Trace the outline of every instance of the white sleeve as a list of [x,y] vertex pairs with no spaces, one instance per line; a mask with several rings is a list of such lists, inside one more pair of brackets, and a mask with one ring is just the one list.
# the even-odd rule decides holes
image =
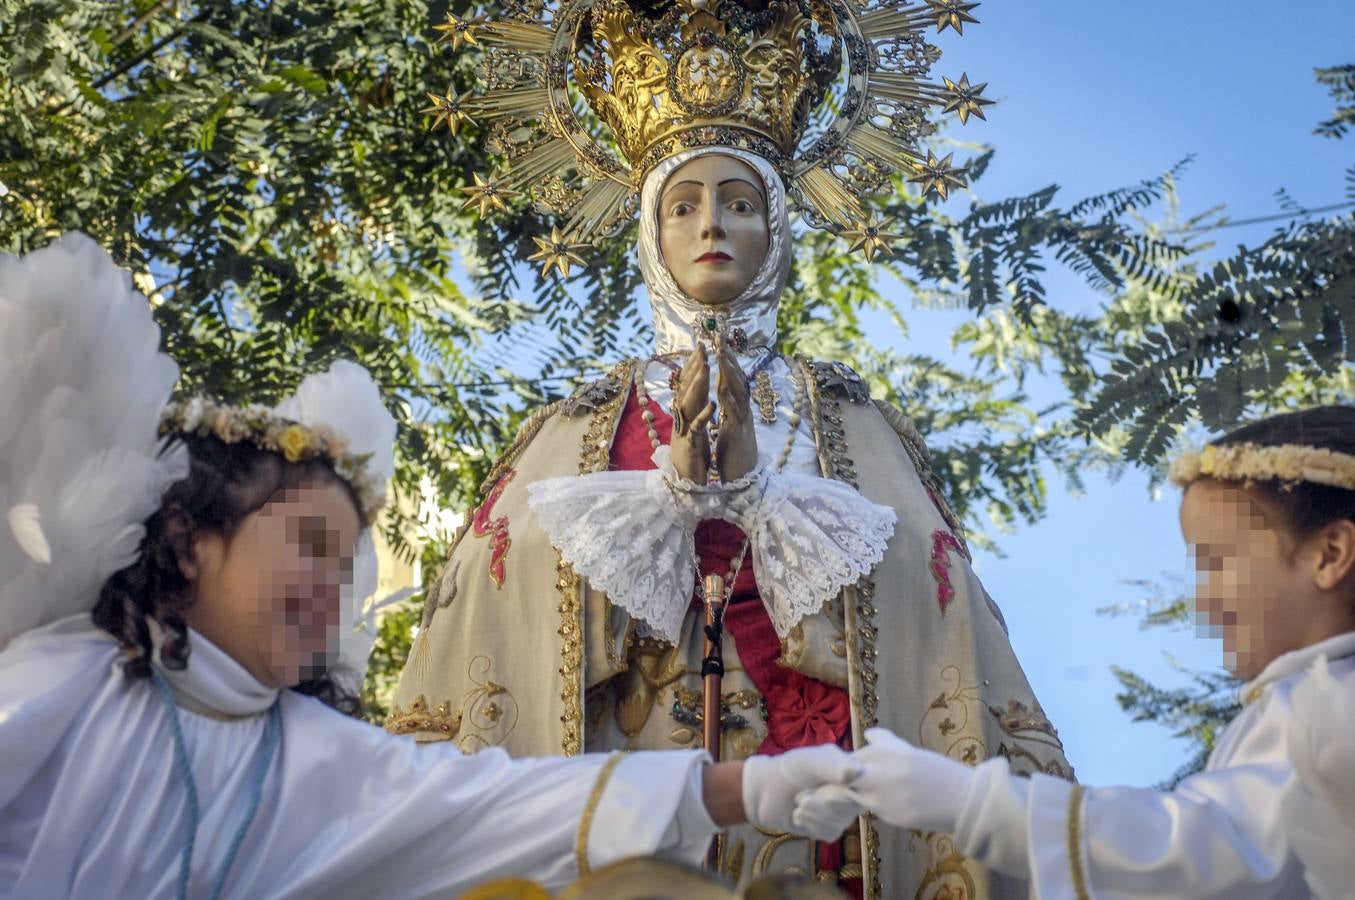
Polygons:
[[1229,898],[1272,897],[1290,857],[1278,816],[1282,794],[1290,769],[1281,761],[1236,766],[1191,776],[1170,792],[1124,787],[1086,789],[1049,776],[1032,775],[1029,794],[1029,848],[1033,895],[1044,898],[1141,898],[1154,897]]
[[957,850],[995,870],[1031,881],[1032,896],[1052,900],[1091,898],[1232,898],[1273,897],[1289,863],[1289,850],[1280,822],[1280,803],[1291,769],[1278,759],[1192,775],[1171,792],[1126,787],[1086,788],[1047,775],[1020,776],[1012,774],[1005,759],[993,759],[979,766],[960,808],[955,835]]
[[964,854],[999,872],[1023,879],[1029,879],[1027,826],[1029,778],[1012,774],[1007,759],[999,757],[987,761],[978,766],[966,792],[956,822],[955,845]]
[[[626,857],[645,854],[656,854],[681,861],[699,863],[718,829],[706,810],[703,797],[703,770],[709,759],[703,752],[688,755],[689,761],[685,775],[674,772],[672,763],[665,754],[643,753],[616,757],[619,761],[603,786],[587,838],[587,860],[592,869]],[[681,791],[656,798],[653,791],[657,782],[666,778]]]

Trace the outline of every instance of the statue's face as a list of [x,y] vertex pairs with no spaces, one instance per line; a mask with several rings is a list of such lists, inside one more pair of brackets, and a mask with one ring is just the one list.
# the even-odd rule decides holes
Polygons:
[[766,197],[760,176],[748,164],[724,154],[709,154],[690,160],[671,173],[659,200],[659,244],[665,264],[680,289],[692,299],[710,306],[724,306],[742,293],[752,281],[767,255],[769,240]]

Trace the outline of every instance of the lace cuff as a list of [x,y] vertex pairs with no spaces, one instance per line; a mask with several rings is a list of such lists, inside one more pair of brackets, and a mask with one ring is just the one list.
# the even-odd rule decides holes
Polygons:
[[720,519],[740,527],[749,537],[760,594],[779,637],[785,638],[803,617],[815,614],[845,586],[867,574],[882,559],[897,518],[892,509],[872,503],[848,485],[820,477],[771,471],[764,463],[737,481],[701,485],[685,479],[674,470],[667,446],[654,451],[656,470],[605,472],[543,480],[529,485],[529,506],[566,562],[661,639],[676,643],[694,586],[696,563],[694,530],[701,520]]
[[648,624],[656,636],[675,643],[694,587],[696,560],[692,523],[680,512],[675,493],[669,489],[662,471],[629,470],[553,478],[530,483],[528,503],[554,546],[574,570],[632,616]]
[[802,618],[816,614],[846,586],[868,574],[883,558],[888,540],[892,537],[897,518],[893,508],[875,504],[847,484],[817,476],[780,472],[769,475],[761,501],[757,506],[752,530],[745,529],[752,539],[753,557],[760,593],[779,638],[784,639]]

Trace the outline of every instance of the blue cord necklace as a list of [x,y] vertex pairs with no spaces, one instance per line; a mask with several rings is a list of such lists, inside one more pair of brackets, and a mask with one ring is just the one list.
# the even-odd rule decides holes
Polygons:
[[[189,878],[199,819],[198,796],[182,732],[176,704],[169,686],[158,669],[151,667],[152,678],[168,710],[174,745],[175,761],[183,774],[188,796],[188,826],[180,864],[177,895],[178,900],[187,900]],[[209,895],[209,900],[218,900],[229,871],[260,804],[263,784],[275,755],[280,736],[280,702],[276,700],[269,709],[265,732],[265,747],[254,774],[247,810],[230,843]]]

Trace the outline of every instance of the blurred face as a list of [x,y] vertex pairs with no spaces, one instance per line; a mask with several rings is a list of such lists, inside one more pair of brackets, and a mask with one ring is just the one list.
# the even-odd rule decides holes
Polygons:
[[1274,658],[1313,642],[1306,631],[1319,605],[1310,568],[1312,549],[1305,543],[1293,548],[1288,535],[1268,521],[1264,508],[1245,489],[1203,479],[1189,486],[1184,496],[1180,513],[1182,531],[1196,570],[1196,609],[1213,637],[1222,636],[1225,667],[1241,679],[1254,679]]
[[341,589],[352,582],[353,557],[360,530],[358,514],[346,489],[334,481],[284,489],[246,518],[231,537],[201,533],[194,540],[195,560],[190,567],[195,599],[186,616],[188,623],[225,651],[263,683],[283,689],[322,674],[338,655]]
[[680,289],[693,300],[712,306],[724,306],[742,293],[752,281],[766,257],[769,244],[767,204],[761,179],[750,166],[732,157],[717,153],[692,159],[674,171],[664,187],[659,204],[659,244],[666,265]]

